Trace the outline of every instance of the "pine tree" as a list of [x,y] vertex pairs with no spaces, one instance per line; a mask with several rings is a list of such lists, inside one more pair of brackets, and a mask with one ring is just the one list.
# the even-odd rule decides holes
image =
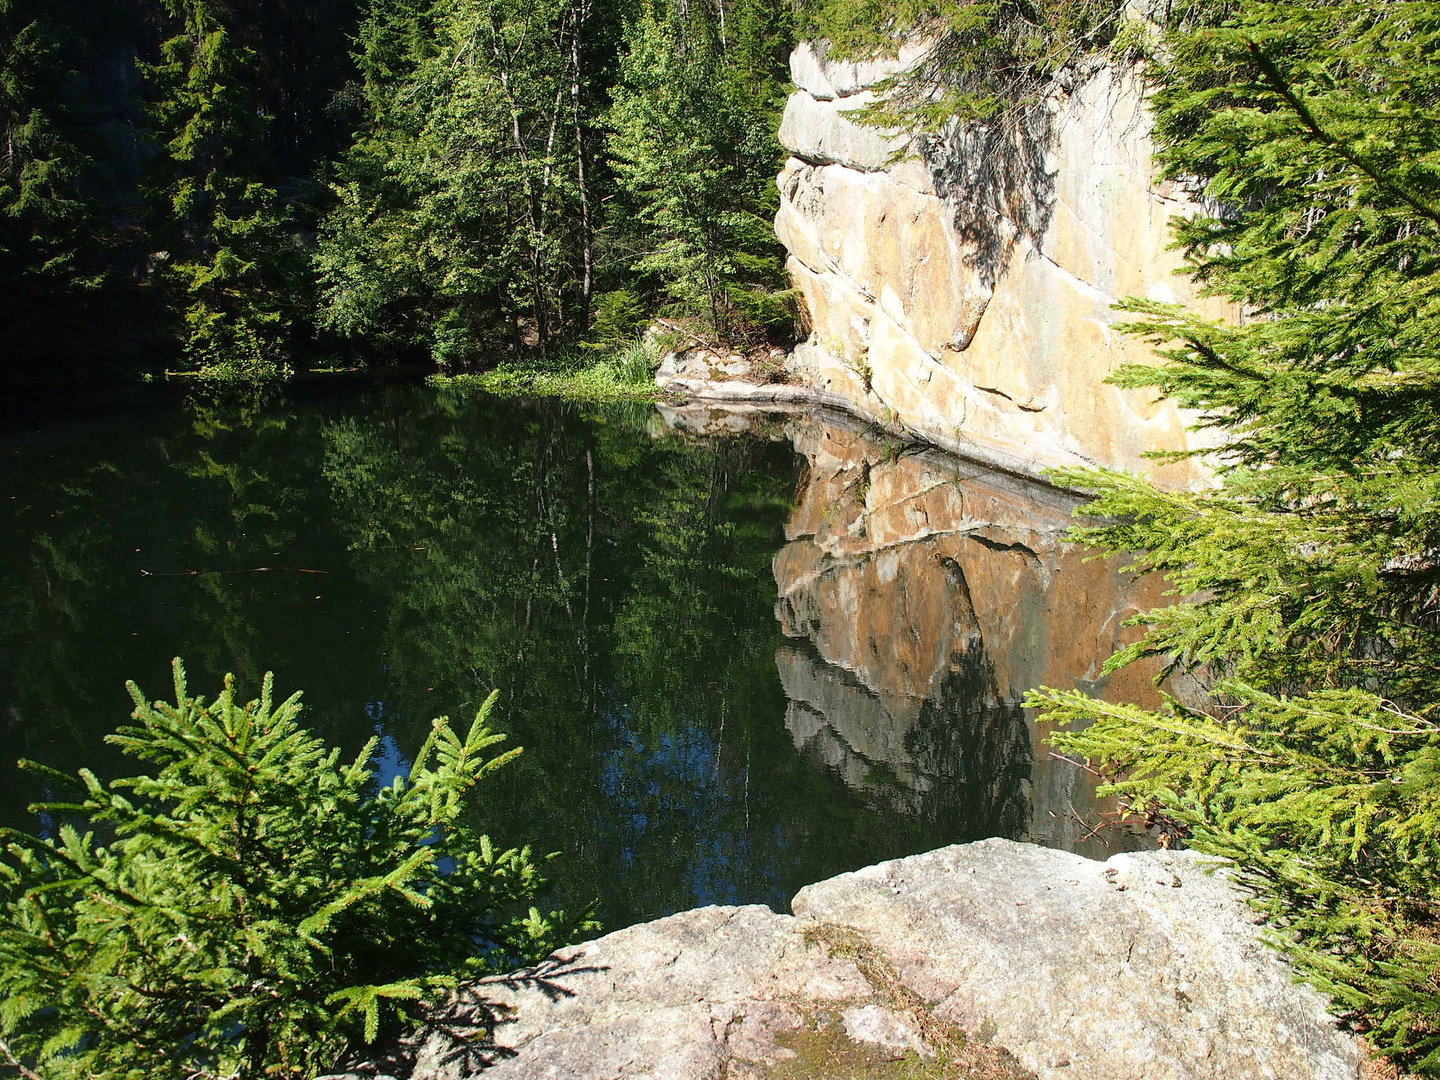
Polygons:
[[1162,492],[1142,478],[1100,470],[1062,470],[1055,479],[1098,496],[1084,511],[1105,520],[1076,531],[1076,538],[1166,576],[1180,602],[1141,616],[1145,637],[1110,660],[1107,671],[1149,655],[1210,682],[1208,701],[1145,711],[1055,689],[1033,695],[1029,703],[1073,727],[1052,741],[1103,766],[1134,807],[1169,816],[1200,849],[1232,857],[1303,970],[1385,1049],[1427,1075],[1440,1075],[1440,948],[1434,945],[1440,871],[1440,403],[1440,9],[1431,3],[1334,3],[1304,8],[1275,4],[1187,11],[1165,34],[1150,63],[1161,165],[1170,177],[1201,184],[1216,213],[1178,222],[1177,234],[1205,288],[1247,307],[1241,324],[1211,324],[1171,306],[1131,300],[1135,331],[1161,346],[1162,364],[1121,369],[1114,382],[1165,392],[1225,433],[1218,489],[1187,493]]
[[374,738],[350,764],[298,725],[299,694],[276,704],[268,674],[260,699],[241,704],[229,677],[214,703],[189,694],[180,661],[175,662],[175,704],[152,703],[131,683],[135,724],[108,738],[150,771],[106,785],[85,769],[75,778],[30,764],[59,788],[79,787],[80,800],[42,807],[65,823],[45,839],[6,830],[0,876],[0,1054],[57,1078],[317,1075],[414,1022],[422,1009],[459,980],[539,958],[590,922],[529,907],[543,883],[527,849],[500,851],[465,823],[467,793],[520,751],[487,755],[501,737],[487,727],[492,694],[463,738],[440,718],[405,774],[377,788],[372,765]]
[[284,371],[284,338],[289,316],[284,299],[286,258],[294,259],[294,247],[286,228],[286,212],[275,190],[264,182],[264,133],[269,120],[256,101],[255,51],[244,42],[238,16],[223,0],[163,0],[173,33],[162,43],[160,63],[141,66],[160,91],[151,108],[163,145],[154,232],[169,239],[163,273],[176,292],[175,306],[182,312],[186,352],[202,371],[263,380]]

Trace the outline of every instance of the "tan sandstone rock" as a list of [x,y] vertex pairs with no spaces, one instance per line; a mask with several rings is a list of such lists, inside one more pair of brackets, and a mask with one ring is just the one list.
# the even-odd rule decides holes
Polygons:
[[938,138],[913,143],[855,123],[846,113],[872,100],[868,86],[922,56],[919,46],[892,62],[838,63],[807,42],[795,50],[791,69],[798,88],[788,102],[780,138],[793,154],[781,174],[777,234],[791,255],[787,265],[810,318],[809,336],[792,358],[789,369],[802,383],[847,399],[860,413],[892,420],[949,449],[1028,471],[1056,465],[1090,463],[1147,471],[1163,484],[1177,488],[1207,482],[1208,472],[1196,463],[1157,466],[1141,457],[1147,451],[1195,446],[1190,417],[1148,391],[1124,391],[1104,383],[1122,363],[1151,362],[1150,346],[1116,332],[1115,301],[1130,295],[1187,303],[1214,317],[1238,317],[1238,311],[1197,297],[1170,245],[1169,218],[1198,208],[1172,185],[1157,181],[1151,162],[1152,143],[1137,70],[1101,65],[1069,93],[1052,96],[1030,119],[1030,136],[1005,141],[957,127]]

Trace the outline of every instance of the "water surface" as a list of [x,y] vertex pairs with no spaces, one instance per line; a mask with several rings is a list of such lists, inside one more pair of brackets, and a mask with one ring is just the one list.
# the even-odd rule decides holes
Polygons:
[[837,416],[519,402],[396,387],[222,405],[160,403],[91,419],[37,423],[0,437],[5,485],[0,501],[0,823],[34,827],[25,804],[46,793],[12,767],[17,756],[114,775],[134,770],[101,741],[129,712],[123,681],[133,677],[151,697],[169,696],[168,658],[185,657],[193,690],[211,695],[227,670],[250,692],[274,669],[278,691],[305,690],[307,724],[350,751],[379,734],[382,773],[402,768],[438,713],[466,721],[493,687],[502,691],[495,723],[526,751],[480,792],[474,814],[496,841],[563,852],[549,868],[563,903],[575,906],[598,894],[608,928],[704,903],[768,902],[782,910],[800,885],[875,861],[992,834],[1029,838],[1095,855],[1137,840],[1097,824],[1088,776],[1049,757],[1018,701],[1030,685],[1101,686],[1096,673],[1138,600],[1112,570],[1059,541],[1071,503],[1049,489],[886,441]]

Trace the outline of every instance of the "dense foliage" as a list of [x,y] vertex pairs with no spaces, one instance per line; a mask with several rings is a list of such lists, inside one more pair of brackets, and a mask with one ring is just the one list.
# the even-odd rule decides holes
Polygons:
[[0,70],[0,131],[6,150],[0,161],[0,270],[11,287],[6,289],[4,316],[9,324],[22,309],[23,300],[54,279],[57,288],[85,286],[85,276],[72,268],[81,244],[77,233],[89,210],[77,180],[86,159],[66,129],[65,106],[59,89],[66,75],[65,60],[52,28],[39,21],[22,0],[0,2],[0,47],[3,51],[3,66]]
[[261,377],[279,372],[285,315],[279,293],[284,282],[285,210],[274,189],[266,184],[261,162],[267,118],[247,77],[257,63],[257,52],[244,44],[224,0],[164,0],[174,33],[161,42],[159,62],[141,68],[159,93],[150,105],[156,137],[164,143],[149,235],[166,241],[164,256],[156,256],[162,279],[176,293],[175,308],[183,314],[185,350],[205,369]]
[[1175,179],[1197,178],[1215,211],[1177,225],[1195,275],[1212,292],[1246,307],[1243,322],[1215,325],[1163,304],[1130,302],[1137,331],[1161,346],[1162,365],[1122,369],[1115,381],[1168,394],[1226,434],[1219,488],[1194,493],[1163,493],[1141,478],[1095,470],[1065,470],[1057,479],[1097,494],[1088,511],[1109,521],[1078,530],[1080,539],[1167,575],[1181,602],[1143,616],[1144,638],[1111,660],[1110,669],[1148,655],[1210,682],[1207,696],[1154,711],[1098,703],[1081,694],[1051,690],[1033,699],[1051,718],[1089,727],[1055,736],[1059,746],[1104,764],[1136,807],[1163,810],[1196,847],[1235,858],[1302,967],[1383,1047],[1429,1075],[1440,1071],[1440,952],[1435,935],[1440,889],[1440,500],[1440,6],[1392,1],[1384,4],[1260,5],[1188,13],[1160,37],[1150,69],[1162,168]]
[[659,283],[660,292],[683,312],[701,312],[711,328],[725,335],[785,325],[791,318],[781,259],[772,224],[778,200],[774,177],[782,161],[775,134],[788,83],[784,66],[791,42],[779,6],[766,7],[763,0],[735,0],[727,28],[706,5],[674,4],[669,10],[643,11],[628,27],[626,51],[607,120],[615,179],[628,211],[628,230],[643,251],[631,266]]
[[[774,134],[790,37],[788,16],[775,0],[595,7],[593,0],[558,0],[548,6],[488,0],[454,5],[374,4],[360,35],[365,126],[335,173],[337,204],[323,226],[317,263],[323,290],[321,324],[349,335],[381,335],[393,350],[422,347],[443,367],[462,369],[531,347],[543,360],[556,342],[586,330],[593,314],[606,314],[606,298],[647,296],[652,305],[673,305],[725,336],[789,322],[778,247],[770,229],[780,152]],[[603,341],[611,328],[595,326]]]
[[[21,354],[38,342],[48,341],[47,356],[65,356],[68,372],[78,377],[93,371],[96,354],[106,350],[86,332],[90,319],[114,318],[109,352],[123,351],[129,327],[113,310],[107,254],[123,242],[114,218],[87,179],[96,174],[95,145],[108,133],[95,110],[69,90],[90,71],[81,71],[88,51],[53,18],[52,6],[42,0],[5,0],[0,5],[0,245],[0,313],[7,339],[7,358],[0,366],[0,378],[13,383],[41,381],[47,378],[43,366]],[[77,19],[99,21],[98,3],[80,2],[73,7]],[[124,146],[116,146],[117,158],[124,158]]]
[[[589,303],[588,287],[581,270],[592,244],[588,219],[574,211],[588,203],[586,135],[593,109],[580,56],[591,5],[514,3],[504,0],[467,0],[425,13],[418,35],[416,13],[373,10],[362,34],[369,130],[351,148],[339,170],[338,204],[324,223],[318,262],[324,294],[321,323],[347,334],[383,333],[395,347],[423,342],[436,362],[453,367],[521,343],[527,335],[543,356],[553,337]],[[386,60],[397,53],[410,55],[397,63]]]
[[384,360],[428,359],[447,369],[485,368],[503,357],[544,360],[586,335],[605,296],[621,292],[724,336],[784,335],[792,316],[771,221],[780,153],[775,134],[795,20],[785,0],[555,0],[539,5],[503,0],[323,0],[127,0],[59,5],[7,0],[0,7],[0,116],[7,150],[0,164],[0,266],[15,349],[8,380],[53,381],[178,367],[221,378],[262,379],[337,352]]
[[[86,769],[79,773],[81,801],[44,806],[59,828],[43,839],[6,829],[0,871],[0,1046],[11,1065],[24,1061],[54,1077],[314,1075],[415,1019],[417,1009],[458,980],[539,958],[589,923],[528,907],[543,884],[527,849],[498,851],[464,821],[473,786],[519,753],[486,754],[502,738],[487,727],[493,693],[462,739],[440,718],[405,773],[382,785],[374,777],[375,738],[349,764],[298,725],[299,693],[276,704],[268,674],[259,700],[236,702],[231,679],[213,703],[189,695],[180,661],[175,661],[175,704],[151,703],[131,684],[135,724],[108,738],[152,772],[105,785]],[[73,777],[43,769],[57,788],[76,785]]]
[[813,0],[804,6],[804,28],[809,36],[825,39],[828,48],[845,57],[864,58],[906,51],[910,64],[902,74],[879,84],[885,94],[858,114],[871,122],[929,131],[960,121],[979,120],[1012,125],[1049,92],[1071,86],[1092,59],[1113,47],[1125,50],[1124,38],[1134,25],[1122,0],[988,0],[934,4],[928,0]]

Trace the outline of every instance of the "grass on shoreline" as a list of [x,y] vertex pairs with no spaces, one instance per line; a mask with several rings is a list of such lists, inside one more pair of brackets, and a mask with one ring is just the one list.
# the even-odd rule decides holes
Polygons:
[[643,344],[637,343],[596,360],[587,352],[573,351],[543,365],[532,362],[505,363],[481,374],[433,375],[426,380],[432,386],[452,388],[473,388],[501,396],[553,396],[584,401],[621,401],[652,400],[660,394],[653,380],[658,358]]

